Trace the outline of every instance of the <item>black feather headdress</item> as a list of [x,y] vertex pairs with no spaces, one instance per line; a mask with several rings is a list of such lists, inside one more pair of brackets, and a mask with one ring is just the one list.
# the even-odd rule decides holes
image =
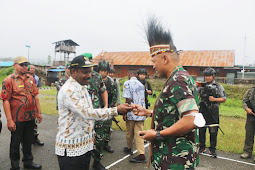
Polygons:
[[164,28],[161,22],[156,17],[152,17],[148,19],[146,28],[145,29],[146,36],[148,43],[151,48],[150,49],[151,55],[154,56],[161,53],[168,52],[176,52],[176,48],[173,42],[173,40],[170,30]]

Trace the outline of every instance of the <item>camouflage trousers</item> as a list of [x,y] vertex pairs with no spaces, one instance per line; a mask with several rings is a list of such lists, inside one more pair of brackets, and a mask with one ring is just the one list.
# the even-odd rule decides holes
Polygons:
[[112,125],[112,119],[105,121],[96,121],[95,124],[94,128],[95,132],[95,144],[94,149],[92,153],[93,157],[95,161],[100,161],[102,159],[103,155],[103,149],[106,144],[110,141],[111,132],[110,129]]

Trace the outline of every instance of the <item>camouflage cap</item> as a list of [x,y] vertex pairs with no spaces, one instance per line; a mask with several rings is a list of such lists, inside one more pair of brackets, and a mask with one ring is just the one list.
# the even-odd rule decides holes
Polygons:
[[27,59],[26,58],[22,56],[17,56],[19,57],[15,57],[14,60],[14,64],[28,63],[29,63]]

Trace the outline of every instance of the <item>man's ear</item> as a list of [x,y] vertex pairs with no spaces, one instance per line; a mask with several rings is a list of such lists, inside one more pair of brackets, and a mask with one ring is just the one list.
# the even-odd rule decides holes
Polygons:
[[168,64],[169,60],[170,61],[168,56],[166,55],[163,56],[164,62],[164,64]]
[[76,70],[73,68],[71,68],[70,71],[70,75],[75,75]]

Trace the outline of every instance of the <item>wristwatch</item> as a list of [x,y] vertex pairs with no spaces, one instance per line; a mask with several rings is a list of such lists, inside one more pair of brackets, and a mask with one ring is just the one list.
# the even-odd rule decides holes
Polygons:
[[160,135],[160,131],[158,131],[160,130],[156,131],[156,138],[154,139],[158,140],[162,140],[164,138]]

